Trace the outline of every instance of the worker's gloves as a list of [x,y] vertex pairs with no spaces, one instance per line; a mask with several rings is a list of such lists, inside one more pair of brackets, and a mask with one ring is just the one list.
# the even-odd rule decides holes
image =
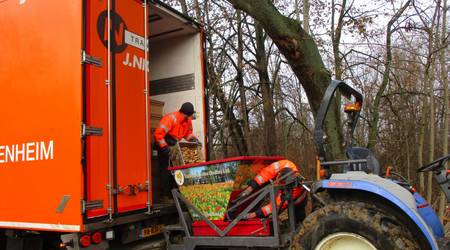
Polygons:
[[161,148],[160,152],[163,154],[169,154],[170,153],[170,149],[167,145],[166,147]]
[[247,188],[238,195],[233,201],[234,202],[236,202],[242,199],[250,194],[253,190],[253,188],[251,187],[249,187]]
[[242,195],[242,197],[245,197],[249,195],[253,190],[253,188],[249,186],[250,187],[248,187],[239,195]]
[[191,142],[197,142],[198,143],[199,142],[198,138],[194,137],[193,137],[188,141]]
[[202,146],[202,143],[200,142],[198,138],[194,137],[188,141],[191,142],[196,143],[200,146]]
[[247,219],[253,219],[257,217],[255,212],[251,212],[253,213],[248,213],[245,217],[245,219],[249,220]]

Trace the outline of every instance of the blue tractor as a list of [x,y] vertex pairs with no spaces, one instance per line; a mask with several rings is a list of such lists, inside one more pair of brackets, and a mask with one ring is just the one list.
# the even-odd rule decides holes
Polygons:
[[[353,133],[358,119],[362,101],[362,95],[342,81],[333,81],[326,92],[317,115],[314,137],[318,153],[318,168],[326,178],[312,184],[311,193],[320,197],[322,205],[304,220],[302,227],[294,240],[300,249],[445,249],[446,245],[439,247],[438,243],[445,244],[443,227],[435,211],[405,178],[389,169],[386,173],[381,173],[380,165],[372,152],[365,148],[354,146]],[[340,161],[328,161],[326,149],[326,138],[323,127],[327,112],[336,90],[353,102],[344,106],[344,111],[348,114],[346,144],[345,153],[348,159]],[[444,166],[450,155],[448,155],[418,170],[421,171],[434,171],[438,181],[449,199],[449,181]],[[355,247],[351,248],[353,243]]]
[[[363,99],[361,94],[342,81],[333,81],[327,89],[316,117],[314,138],[318,154],[316,166],[317,181],[307,181],[300,176],[294,177],[288,173],[281,177],[282,182],[273,182],[247,197],[236,201],[228,207],[228,212],[245,205],[244,209],[234,216],[225,229],[221,229],[202,214],[176,189],[172,190],[180,218],[180,225],[166,227],[165,232],[168,249],[193,249],[200,247],[270,249],[333,250],[362,250],[447,249],[443,227],[435,211],[404,177],[388,169],[387,173],[382,173],[378,161],[372,152],[365,148],[354,146],[353,134],[359,117]],[[330,103],[335,100],[336,92],[352,101],[343,108],[348,117],[345,123],[347,128],[345,149],[346,159],[341,160],[329,159],[327,151],[327,139],[324,127]],[[273,208],[272,218],[268,218],[271,233],[264,237],[257,237],[250,235],[230,236],[229,232],[242,223],[247,214],[265,198],[271,200]],[[309,191],[313,210],[299,225],[295,223],[294,203],[289,195],[290,190],[300,186]],[[433,171],[449,200],[450,194],[450,182],[445,167],[450,154],[423,167],[419,171]],[[188,210],[196,212],[209,227],[214,230],[215,236],[197,236],[193,234]],[[286,225],[280,222],[281,207],[277,208],[275,204],[275,194],[282,192],[289,203],[287,211],[288,219],[284,221]],[[171,240],[176,231],[182,231],[182,240],[175,243]]]

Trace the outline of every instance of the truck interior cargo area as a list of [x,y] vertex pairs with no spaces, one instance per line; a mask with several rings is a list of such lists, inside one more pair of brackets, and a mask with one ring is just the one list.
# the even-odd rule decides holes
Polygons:
[[191,19],[185,18],[175,13],[171,8],[157,4],[152,4],[154,5],[150,5],[149,12],[148,20],[149,26],[149,41],[151,45],[154,42],[172,38],[180,36],[198,33],[198,27]]
[[[198,23],[162,3],[155,2],[149,6],[148,21],[149,61],[150,99],[164,104],[162,109],[162,115],[178,110],[183,103],[188,101],[194,104],[196,111],[196,118],[193,122],[194,132],[199,138],[204,138],[205,109],[204,106],[204,75],[202,58],[203,50],[201,27]],[[160,198],[160,179],[161,171],[159,170],[155,152],[154,151],[152,159],[152,171],[153,203],[158,205]],[[150,109],[151,116],[159,121],[156,109]]]

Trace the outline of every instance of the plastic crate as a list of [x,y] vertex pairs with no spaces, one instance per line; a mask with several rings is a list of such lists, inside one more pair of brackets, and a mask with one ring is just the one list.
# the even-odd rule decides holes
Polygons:
[[[268,220],[258,219],[253,219],[251,220],[238,222],[226,235],[227,236],[271,236],[271,228],[270,224],[271,224]],[[202,221],[197,221],[192,224],[193,236],[219,236],[216,231],[209,226],[206,222]],[[231,222],[226,222],[219,220],[212,220],[213,224],[217,226],[220,230],[224,230]]]
[[[198,143],[188,142],[180,142],[170,148],[170,159],[173,165],[176,166],[182,166],[188,164],[193,164],[197,163],[204,162],[204,158],[202,152],[202,148]],[[193,157],[188,157],[189,152],[190,153],[194,153],[198,156],[197,159],[191,158]]]

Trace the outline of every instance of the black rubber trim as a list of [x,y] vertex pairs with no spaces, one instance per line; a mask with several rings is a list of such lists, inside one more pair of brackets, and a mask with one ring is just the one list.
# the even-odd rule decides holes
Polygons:
[[[87,155],[86,142],[86,138],[81,137],[81,141],[82,153],[81,160],[83,175],[83,200],[87,200],[87,163],[86,159]],[[87,122],[87,96],[86,89],[87,79],[86,64],[82,64],[82,106],[82,121],[85,125]],[[82,3],[82,49],[86,52],[87,44],[87,0],[83,0]],[[83,222],[87,222],[87,213],[83,213],[82,216]]]
[[206,131],[204,131],[205,135],[204,134],[205,141],[206,153],[205,157],[206,161],[210,161],[211,150],[209,138],[210,124],[209,122],[206,122],[210,116],[210,109],[208,99],[209,101],[209,93],[208,78],[207,61],[206,40],[208,40],[204,37],[206,36],[205,32],[201,33],[203,56],[203,65],[202,69],[203,73],[204,90],[204,102],[203,104],[205,113],[203,118],[206,123]]

